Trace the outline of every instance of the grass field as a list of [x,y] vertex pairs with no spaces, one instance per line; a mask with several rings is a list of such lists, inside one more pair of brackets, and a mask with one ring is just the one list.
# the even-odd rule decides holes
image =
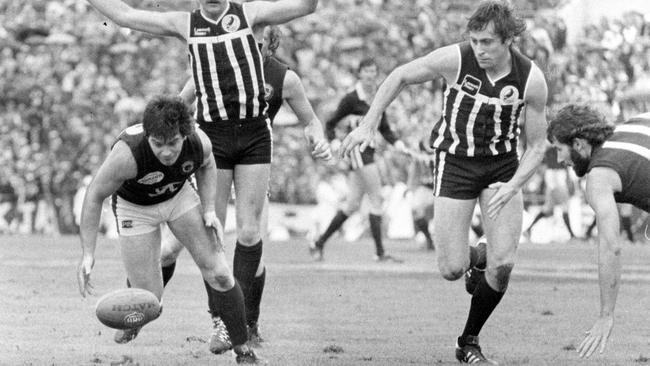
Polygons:
[[[389,251],[406,259],[404,264],[377,264],[371,260],[372,244],[368,239],[352,244],[334,240],[326,248],[326,261],[316,265],[308,260],[304,239],[265,245],[268,274],[261,316],[262,332],[267,341],[258,353],[274,365],[456,365],[453,348],[455,339],[464,324],[470,298],[465,292],[462,281],[449,282],[442,279],[435,268],[435,254],[421,251],[413,242],[387,242]],[[77,292],[75,269],[80,252],[77,237],[12,236],[0,239],[0,365],[235,365],[232,354],[216,356],[208,352],[206,340],[210,332],[205,293],[199,273],[186,252],[179,260],[175,276],[165,292],[163,316],[145,327],[136,340],[126,346],[113,343],[113,331],[96,321],[93,306],[100,295],[123,286],[125,277],[115,241],[100,240],[92,278],[98,295],[84,301]],[[598,314],[598,294],[595,250],[587,244],[545,245],[521,245],[508,293],[482,331],[481,340],[485,353],[505,365],[650,365],[650,246],[626,246],[624,252],[624,275],[616,313],[616,323],[606,354],[579,361],[574,350]]]

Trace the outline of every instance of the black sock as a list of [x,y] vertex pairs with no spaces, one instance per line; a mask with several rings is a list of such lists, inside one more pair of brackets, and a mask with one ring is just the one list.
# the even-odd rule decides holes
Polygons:
[[248,325],[252,325],[258,322],[260,310],[260,306],[265,283],[266,269],[264,268],[261,275],[253,278],[249,291],[249,293],[245,297],[246,317]]
[[377,256],[384,256],[384,250],[382,240],[381,228],[382,222],[382,216],[379,215],[369,214],[369,218],[371,233],[375,243]]
[[417,231],[419,231],[423,233],[426,239],[429,246],[432,246],[433,242],[428,227],[428,220],[425,218],[419,218],[415,220],[414,221],[414,225]]
[[505,293],[496,291],[490,287],[485,278],[483,278],[479,283],[472,297],[471,304],[465,328],[462,334],[458,339],[459,346],[464,346],[467,335],[478,336],[483,326]]
[[621,226],[624,231],[625,232],[627,237],[630,242],[634,242],[634,236],[632,232],[631,223],[631,217],[627,216],[622,216],[621,219]]
[[323,233],[315,243],[316,247],[321,249],[324,247],[325,243],[343,224],[347,220],[349,216],[343,212],[344,211],[339,210],[331,221],[325,232]]
[[567,212],[563,212],[562,215],[563,220],[571,236],[571,238],[575,238],[575,234],[573,232],[571,228],[569,216]]
[[[245,246],[238,242],[236,244],[236,249],[235,247],[233,270],[234,276],[240,285],[243,293],[246,305],[254,301],[252,293],[253,293],[255,275],[259,266],[262,254],[262,242],[261,240],[253,246]],[[255,312],[255,311],[259,312],[259,303],[251,311]]]
[[[225,325],[231,340],[233,346],[242,345],[248,340],[248,334],[246,326],[246,319],[244,305],[244,297],[242,290],[236,280],[233,288],[225,292],[219,291],[209,286],[209,291],[213,293],[213,300],[210,304],[212,314],[220,313],[221,318]],[[220,310],[212,306],[219,304]]]
[[170,264],[162,267],[162,269],[163,287],[165,287],[171,279],[174,273],[176,262],[174,262]]
[[208,282],[204,280],[204,286],[205,286],[208,298],[209,311],[212,317],[221,317],[221,305],[215,295],[216,289],[215,291]]

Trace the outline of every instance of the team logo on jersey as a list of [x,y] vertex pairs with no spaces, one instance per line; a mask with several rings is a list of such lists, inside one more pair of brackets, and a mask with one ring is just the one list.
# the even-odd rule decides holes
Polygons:
[[132,220],[123,220],[121,223],[121,227],[124,228],[133,228],[133,224]]
[[192,161],[185,161],[181,166],[181,170],[185,173],[187,174],[191,172],[194,168],[194,162]]
[[208,27],[200,28],[194,27],[194,35],[197,36],[205,36],[209,34],[210,32],[210,28]]
[[480,89],[482,84],[481,80],[477,78],[470,75],[465,75],[465,76],[461,84],[461,90],[471,95],[476,95]]
[[223,18],[222,22],[222,26],[225,31],[229,33],[235,32],[235,31],[239,30],[241,23],[240,19],[236,16],[232,14],[228,14]]
[[274,89],[273,86],[267,83],[265,83],[264,88],[265,96],[264,94],[264,98],[267,102],[268,101],[272,98],[274,93]]
[[507,85],[501,89],[499,98],[503,104],[514,104],[515,102],[519,97],[519,93],[516,87],[515,87],[511,85]]
[[165,174],[159,171],[149,173],[143,177],[136,181],[139,183],[145,185],[152,185],[157,183],[163,180]]

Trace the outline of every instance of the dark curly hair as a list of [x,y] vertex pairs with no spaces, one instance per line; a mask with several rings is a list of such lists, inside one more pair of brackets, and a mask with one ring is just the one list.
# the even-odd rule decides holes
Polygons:
[[174,96],[156,96],[147,104],[143,113],[143,126],[146,136],[152,136],[166,140],[170,139],[179,133],[184,137],[190,135],[194,130],[194,125],[189,110],[180,97]]
[[474,13],[468,18],[467,31],[484,31],[490,22],[494,22],[494,31],[500,37],[502,42],[508,39],[516,37],[525,31],[526,27],[525,21],[520,17],[516,15],[513,8],[508,2],[500,0],[490,0],[482,2]]
[[547,129],[547,138],[549,142],[553,142],[553,137],[562,144],[571,145],[575,138],[581,138],[586,140],[593,146],[599,146],[608,138],[613,134],[614,126],[608,123],[603,115],[588,106],[584,105],[569,104],[558,111],[554,118],[551,120]]

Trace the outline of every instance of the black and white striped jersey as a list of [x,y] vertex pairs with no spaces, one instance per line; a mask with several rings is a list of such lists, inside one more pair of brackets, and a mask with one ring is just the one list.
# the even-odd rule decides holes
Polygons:
[[516,50],[511,49],[512,65],[510,73],[496,80],[492,80],[478,64],[469,42],[458,43],[460,64],[456,80],[448,81],[444,94],[444,101],[442,117],[434,126],[430,139],[431,147],[452,154],[462,156],[491,156],[509,153],[516,153],[520,128],[518,120],[525,103],[526,90],[533,65],[531,61]]
[[264,95],[263,59],[241,3],[229,2],[226,10],[218,20],[206,18],[198,9],[190,13],[188,41],[189,59],[196,91],[197,106],[195,116],[198,123],[232,120],[241,120],[259,117],[265,114],[267,105]]
[[649,213],[650,211],[650,112],[631,118],[627,122],[616,127],[613,134],[599,147],[595,147],[589,164],[588,171],[596,167],[603,167],[613,169],[619,175],[622,185],[621,191],[614,194],[615,202],[629,203]]

